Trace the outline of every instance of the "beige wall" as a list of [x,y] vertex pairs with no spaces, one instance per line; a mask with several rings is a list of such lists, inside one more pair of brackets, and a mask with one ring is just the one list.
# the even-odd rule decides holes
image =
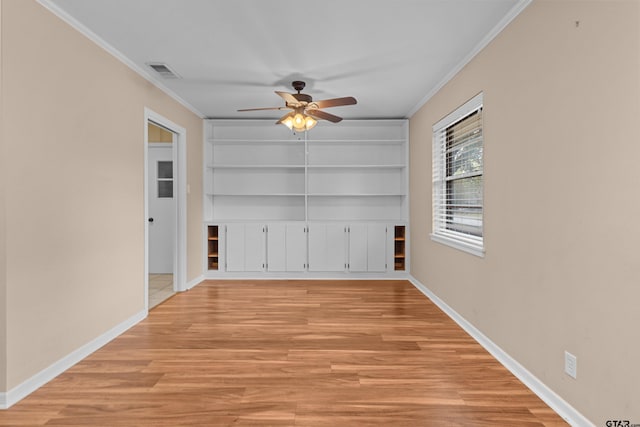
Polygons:
[[150,109],[187,129],[188,184],[192,187],[188,198],[188,281],[202,274],[201,197],[202,120],[197,117],[34,1],[4,0],[2,4],[3,156],[11,160],[3,165],[6,209],[6,349],[6,390],[11,389],[61,358],[144,309],[144,250],[143,173],[144,107]]
[[[636,130],[640,119],[640,1],[569,1],[535,1],[447,85],[410,119],[410,151],[412,275],[426,286],[589,419],[601,426],[608,419],[629,419],[640,424],[640,363],[640,264],[638,254],[640,206],[640,166],[640,141]],[[485,258],[476,257],[431,241],[431,125],[482,90],[484,94],[485,158]],[[563,354],[566,349],[578,357],[578,375],[576,381],[563,373]]]

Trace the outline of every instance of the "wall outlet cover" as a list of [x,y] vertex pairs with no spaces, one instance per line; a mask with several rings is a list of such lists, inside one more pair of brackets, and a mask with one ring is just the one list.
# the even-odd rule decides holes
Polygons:
[[577,378],[577,360],[576,356],[566,351],[565,352],[565,359],[564,357],[565,363],[565,373],[571,377],[575,379]]

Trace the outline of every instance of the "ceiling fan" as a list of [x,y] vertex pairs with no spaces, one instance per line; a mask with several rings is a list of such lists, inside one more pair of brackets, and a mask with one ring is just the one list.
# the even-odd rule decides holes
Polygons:
[[317,119],[327,120],[334,123],[340,122],[343,118],[323,111],[321,109],[339,106],[354,105],[358,101],[353,97],[345,97],[314,101],[310,95],[301,92],[307,84],[302,81],[293,81],[292,86],[298,92],[293,94],[285,92],[277,91],[274,92],[284,99],[285,103],[285,107],[274,107],[241,109],[237,111],[241,112],[265,110],[292,110],[279,119],[275,124],[283,124],[292,130],[300,132],[309,130],[317,124]]

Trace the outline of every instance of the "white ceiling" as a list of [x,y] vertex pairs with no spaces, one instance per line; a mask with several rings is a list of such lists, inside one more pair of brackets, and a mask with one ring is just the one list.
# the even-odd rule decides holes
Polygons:
[[[133,67],[161,85],[202,117],[223,118],[276,118],[282,115],[280,111],[237,113],[240,108],[281,106],[283,100],[272,92],[278,90],[292,92],[291,80],[307,81],[305,92],[313,96],[315,100],[353,95],[358,101],[358,105],[332,108],[330,112],[346,118],[406,118],[528,4],[529,0],[328,0],[313,3],[288,0],[39,0],[46,6],[120,56]],[[182,79],[160,79],[145,63],[162,61],[180,75]]]

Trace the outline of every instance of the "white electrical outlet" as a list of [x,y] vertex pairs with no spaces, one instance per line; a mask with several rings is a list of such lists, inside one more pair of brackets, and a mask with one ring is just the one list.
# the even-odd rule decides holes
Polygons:
[[575,379],[577,378],[577,360],[576,356],[566,351],[565,352],[565,358],[564,356],[565,364],[565,368],[564,366],[565,373]]

